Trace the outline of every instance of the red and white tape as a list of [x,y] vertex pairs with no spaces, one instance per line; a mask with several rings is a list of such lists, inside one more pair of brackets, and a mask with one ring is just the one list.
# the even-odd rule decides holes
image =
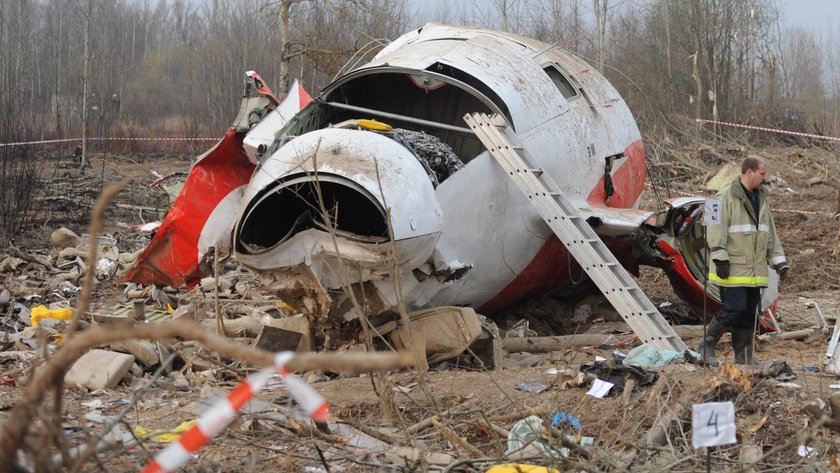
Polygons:
[[745,129],[748,129],[795,136],[832,141],[840,141],[840,138],[813,134],[805,133],[773,128],[742,124],[712,120],[696,119],[696,122],[701,125],[708,123]]
[[81,139],[75,138],[69,139],[62,139],[50,140],[32,141],[20,142],[4,143],[0,143],[0,147],[7,147],[27,145],[42,144],[60,143],[67,142],[81,141]]
[[158,138],[154,137],[114,137],[110,138],[91,138],[88,140],[99,141],[217,141],[221,138],[213,137],[162,137]]
[[142,473],[161,473],[175,471],[188,461],[201,448],[232,422],[244,405],[252,399],[256,392],[262,389],[274,375],[279,375],[298,404],[317,422],[326,422],[329,418],[329,405],[321,395],[301,379],[285,370],[285,364],[294,357],[294,352],[282,352],[275,355],[274,365],[250,375],[224,398],[214,405],[188,430],[176,441],[171,443],[144,469]]
[[[87,138],[87,141],[218,141],[220,138],[210,137],[108,137],[106,138],[95,137],[91,138]],[[6,147],[30,145],[49,144],[71,142],[81,142],[82,138],[69,138],[67,139],[46,140],[4,143],[0,143],[0,147]]]

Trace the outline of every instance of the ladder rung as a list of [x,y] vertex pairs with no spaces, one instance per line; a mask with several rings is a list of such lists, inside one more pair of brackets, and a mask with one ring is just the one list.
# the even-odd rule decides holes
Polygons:
[[[630,326],[642,339],[661,349],[682,351],[688,348],[629,275],[597,234],[563,193],[561,189],[522,145],[517,136],[499,115],[489,116],[477,113],[467,115],[465,119],[487,150],[513,180],[522,192],[528,196],[555,234],[601,290]],[[536,180],[528,177],[529,172]]]

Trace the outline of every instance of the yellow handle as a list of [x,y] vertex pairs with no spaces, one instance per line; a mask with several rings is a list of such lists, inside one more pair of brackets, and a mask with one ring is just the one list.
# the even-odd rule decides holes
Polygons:
[[385,123],[372,119],[357,119],[357,125],[362,128],[371,130],[376,131],[382,131],[386,132],[389,131],[393,131],[393,127]]
[[40,320],[46,318],[50,318],[62,320],[71,320],[73,315],[73,310],[70,308],[49,309],[42,304],[31,309],[30,315],[33,328],[39,326]]

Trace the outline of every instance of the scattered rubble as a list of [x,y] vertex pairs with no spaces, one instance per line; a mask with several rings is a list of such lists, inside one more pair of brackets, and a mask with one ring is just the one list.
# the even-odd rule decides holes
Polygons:
[[72,365],[64,378],[65,385],[71,388],[86,388],[90,390],[96,390],[115,387],[128,373],[134,362],[135,356],[104,350],[95,349],[87,352]]
[[[525,304],[488,321],[474,312],[451,308],[439,319],[410,314],[411,331],[396,316],[374,345],[412,347],[420,369],[362,373],[323,367],[301,371],[301,377],[330,401],[332,418],[324,427],[310,421],[280,382],[270,382],[265,391],[250,401],[224,435],[198,453],[194,468],[217,470],[240,469],[242,457],[264,471],[342,471],[514,471],[519,466],[533,464],[558,471],[695,470],[705,469],[705,452],[691,449],[691,403],[732,400],[736,406],[739,444],[711,449],[712,469],[793,469],[830,470],[839,451],[833,439],[838,429],[838,383],[825,354],[838,316],[832,265],[811,264],[822,252],[809,252],[811,237],[799,232],[799,213],[782,214],[779,222],[793,257],[802,259],[790,286],[782,286],[781,334],[757,340],[759,366],[715,369],[688,363],[644,363],[627,377],[638,341],[596,296],[569,305],[550,298]],[[112,224],[101,237],[60,227],[30,242],[20,241],[0,251],[0,413],[3,446],[8,444],[7,429],[44,367],[87,333],[116,333],[133,324],[150,331],[174,322],[195,321],[195,333],[222,334],[238,347],[291,350],[302,356],[320,351],[332,342],[311,332],[307,318],[266,290],[251,273],[229,260],[221,263],[219,278],[207,277],[191,290],[120,284],[121,277],[149,236],[135,226],[142,202],[131,200],[116,208],[128,223]],[[54,416],[50,393],[26,426],[17,461],[31,471],[55,471],[78,462],[83,471],[94,467],[94,454],[108,471],[139,470],[170,441],[259,366],[255,361],[170,332],[167,336],[108,341],[74,359],[63,381],[61,415]],[[97,249],[92,305],[77,334],[70,334],[65,310],[80,306],[91,241]],[[681,304],[655,275],[642,271],[641,283],[666,314],[685,324]],[[787,196],[794,207],[826,186],[784,178],[801,193]],[[697,323],[675,329],[692,347],[703,333]],[[613,385],[607,398],[585,396],[598,378]],[[366,343],[338,345],[344,356],[365,355]],[[516,455],[510,444],[526,436],[531,444]],[[721,344],[723,358],[731,358],[726,336]],[[143,209],[143,221],[162,217]]]

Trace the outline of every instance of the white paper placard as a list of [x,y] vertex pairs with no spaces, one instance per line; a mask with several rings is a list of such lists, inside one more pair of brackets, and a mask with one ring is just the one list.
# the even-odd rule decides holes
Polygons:
[[694,448],[718,446],[736,443],[735,409],[733,402],[715,402],[707,403],[692,404],[692,443]]
[[598,398],[603,398],[610,390],[614,385],[614,384],[599,379],[595,379],[591,388],[586,394]]
[[717,199],[706,199],[705,202],[704,214],[702,223],[704,226],[717,225],[721,223],[722,210],[721,205],[721,201]]
[[816,456],[818,453],[816,449],[802,445],[800,445],[797,450],[797,452],[800,457],[807,458],[814,456]]

